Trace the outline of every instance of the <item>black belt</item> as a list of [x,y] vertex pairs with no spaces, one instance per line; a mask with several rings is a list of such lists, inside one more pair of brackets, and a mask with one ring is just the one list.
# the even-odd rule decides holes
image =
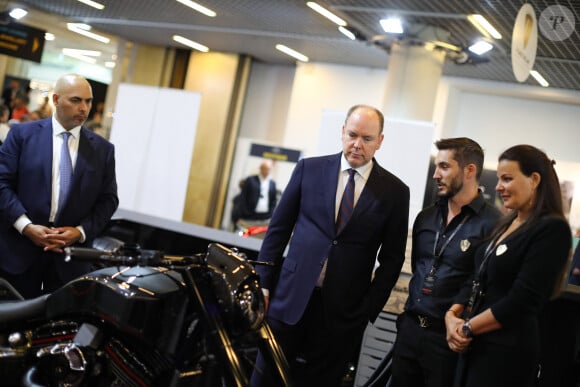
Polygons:
[[405,313],[422,328],[445,332],[446,328],[444,320],[435,318],[421,314],[416,313],[411,311],[406,311]]

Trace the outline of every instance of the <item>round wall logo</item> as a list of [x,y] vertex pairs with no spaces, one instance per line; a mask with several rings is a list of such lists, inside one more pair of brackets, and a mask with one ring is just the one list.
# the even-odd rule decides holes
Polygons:
[[551,5],[542,12],[539,18],[539,29],[543,36],[548,39],[554,41],[561,41],[566,39],[574,32],[575,26],[575,18],[573,12],[567,7],[560,5]]
[[526,3],[520,9],[516,18],[512,34],[511,54],[512,68],[517,81],[524,82],[528,77],[534,65],[536,55],[538,34],[537,27],[537,23],[534,9],[530,4]]

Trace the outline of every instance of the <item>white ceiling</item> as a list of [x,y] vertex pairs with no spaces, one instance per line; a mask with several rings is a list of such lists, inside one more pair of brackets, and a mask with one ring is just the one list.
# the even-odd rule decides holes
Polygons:
[[[338,32],[335,25],[310,9],[300,0],[202,0],[197,1],[217,12],[217,17],[211,18],[193,11],[174,0],[98,0],[106,6],[102,12],[74,0],[18,0],[17,4],[43,12],[38,22],[57,36],[57,40],[46,44],[48,50],[60,50],[63,46],[86,49],[90,46],[103,51],[103,59],[109,59],[116,49],[115,44],[104,45],[77,35],[72,37],[65,27],[65,21],[90,23],[97,31],[132,42],[161,46],[185,48],[171,40],[171,35],[178,34],[206,45],[213,51],[247,54],[259,62],[292,65],[294,60],[274,49],[275,44],[282,43],[305,54],[313,61],[381,68],[388,67],[389,53],[394,38],[385,38],[378,21],[386,16],[397,15],[403,17],[413,31],[404,38],[409,41],[420,40],[421,29],[434,26],[437,31],[444,31],[446,42],[465,47],[481,34],[467,21],[466,14],[478,13],[483,15],[504,35],[485,63],[458,64],[448,60],[444,67],[444,75],[516,83],[511,67],[511,34],[514,20],[523,1],[493,0],[322,0],[317,2],[347,21],[359,34],[359,40],[351,41]],[[580,36],[577,26],[571,36],[563,41],[554,41],[539,35],[538,47],[535,68],[541,72],[553,88],[580,90]],[[580,0],[532,0],[526,2],[533,6],[538,17],[549,6],[556,4],[565,6],[575,16],[576,24],[580,23]],[[530,76],[525,83],[536,86],[537,82]]]

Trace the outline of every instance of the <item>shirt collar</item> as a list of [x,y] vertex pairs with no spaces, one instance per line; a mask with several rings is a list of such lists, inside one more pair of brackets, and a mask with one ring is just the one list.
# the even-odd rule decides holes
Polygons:
[[[371,160],[371,161],[362,166],[358,167],[359,168],[354,168],[363,178],[367,179],[370,174],[373,164],[373,160]],[[343,152],[341,159],[341,165],[340,169],[341,173],[351,168],[352,168],[349,164],[345,157]]]
[[[483,208],[485,204],[485,199],[482,191],[478,188],[478,194],[475,199],[474,199],[469,203],[463,206],[461,211],[463,212],[467,207],[474,213],[478,215]],[[447,204],[448,198],[438,198],[437,204],[441,211],[446,215],[448,209]]]
[[[57,136],[66,131],[66,130],[57,120],[55,115],[52,115],[52,120],[53,136]],[[81,126],[81,125],[75,127],[69,131],[75,139],[78,139],[80,134]]]

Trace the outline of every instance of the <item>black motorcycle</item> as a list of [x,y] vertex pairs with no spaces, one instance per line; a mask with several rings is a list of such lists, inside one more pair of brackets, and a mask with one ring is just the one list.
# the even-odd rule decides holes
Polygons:
[[[182,257],[166,256],[159,252],[127,246],[96,249],[66,248],[67,259],[86,259],[102,267],[70,282],[52,294],[29,300],[0,302],[0,385],[52,386],[248,386],[257,349],[263,352],[277,371],[280,386],[289,386],[288,365],[264,318],[264,300],[253,265],[236,251],[217,244],[210,244],[206,253]],[[111,245],[111,238],[103,240],[105,245]]]

